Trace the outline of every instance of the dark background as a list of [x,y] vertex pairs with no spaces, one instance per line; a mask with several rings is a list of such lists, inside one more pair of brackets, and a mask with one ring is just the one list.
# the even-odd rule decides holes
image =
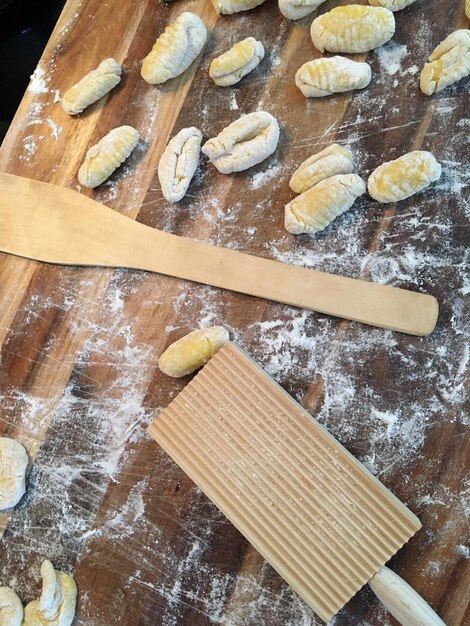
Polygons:
[[40,2],[29,0],[0,0],[0,142],[2,141],[11,122],[32,74],[64,5],[66,0],[44,0]]

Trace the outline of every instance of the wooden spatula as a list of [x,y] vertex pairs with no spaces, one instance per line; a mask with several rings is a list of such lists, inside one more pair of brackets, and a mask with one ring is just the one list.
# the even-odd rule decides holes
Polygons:
[[148,430],[155,439],[264,557],[322,619],[330,620],[367,581],[385,606],[406,626],[443,626],[443,622],[414,590],[384,565],[421,526],[419,520],[316,421],[235,344],[227,343],[159,416]]
[[125,267],[151,271],[215,286],[381,327],[416,335],[426,335],[434,330],[438,313],[437,301],[432,296],[301,268],[180,237],[145,226],[70,189],[7,174],[0,172],[0,251],[47,262],[70,265]]

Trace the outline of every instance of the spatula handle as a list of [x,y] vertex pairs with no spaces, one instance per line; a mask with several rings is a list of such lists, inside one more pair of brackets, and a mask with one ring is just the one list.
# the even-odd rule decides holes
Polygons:
[[223,288],[375,326],[417,335],[427,335],[434,329],[438,314],[438,305],[436,299],[429,295],[303,268],[176,236],[149,228],[139,239],[138,257],[134,262],[137,267]]
[[445,626],[445,624],[440,618],[415,590],[406,583],[403,579],[386,567],[382,567],[373,578],[369,581],[369,585],[375,594],[390,613],[404,626]]

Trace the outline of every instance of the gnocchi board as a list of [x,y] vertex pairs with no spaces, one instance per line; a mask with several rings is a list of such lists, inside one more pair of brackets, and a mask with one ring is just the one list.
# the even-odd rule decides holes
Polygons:
[[343,607],[421,527],[418,518],[412,513],[274,381],[235,343],[228,341],[149,427],[149,433],[249,540],[275,569],[325,622],[331,620]]
[[[468,26],[461,0],[416,2],[398,15],[394,42],[366,56],[374,71],[371,85],[365,91],[307,102],[293,84],[295,72],[302,63],[318,56],[309,39],[310,18],[292,24],[281,17],[273,0],[255,10],[232,17],[218,17],[207,0],[119,2],[119,8],[96,0],[68,1],[0,151],[1,170],[77,189],[76,173],[87,148],[114,126],[130,123],[140,130],[144,141],[126,165],[102,189],[84,193],[148,225],[193,238],[300,265],[431,293],[442,307],[438,327],[431,337],[407,337],[147,273],[47,266],[6,255],[0,255],[0,434],[20,439],[34,459],[27,495],[13,515],[2,516],[3,539],[0,544],[0,584],[12,584],[25,602],[38,596],[40,562],[46,557],[75,576],[80,592],[76,624],[95,626],[137,623],[141,625],[317,625],[318,619],[144,431],[187,383],[166,378],[156,368],[157,358],[168,343],[198,325],[225,324],[243,348],[422,519],[423,527],[399,553],[391,565],[437,610],[447,625],[464,626],[470,620],[469,497],[469,449],[467,400],[468,264],[467,184],[468,81],[428,99],[417,88],[418,72],[428,54],[452,29]],[[282,227],[283,207],[292,196],[287,181],[299,162],[334,141],[350,146],[356,157],[356,171],[365,176],[380,162],[419,147],[431,150],[444,165],[444,177],[432,190],[396,205],[378,205],[366,197],[317,238],[291,237]],[[154,171],[166,142],[179,129],[193,124],[211,137],[241,114],[260,108],[273,113],[281,123],[282,140],[274,157],[247,173],[226,177],[204,163],[183,203],[169,207],[163,200]],[[140,80],[138,65],[166,24],[184,8],[200,14],[212,33],[201,59],[180,78],[157,89]],[[125,64],[123,84],[76,120],[65,115],[57,101],[64,89],[110,54]],[[248,33],[263,41],[269,54],[256,71],[235,88],[217,89],[206,75],[211,59]],[[362,590],[336,618],[335,625],[374,626],[394,624],[367,590]],[[340,2],[329,0],[318,11],[327,11]]]

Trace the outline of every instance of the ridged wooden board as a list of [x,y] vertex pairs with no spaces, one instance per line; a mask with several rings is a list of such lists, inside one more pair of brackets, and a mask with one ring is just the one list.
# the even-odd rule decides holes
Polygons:
[[149,432],[165,450],[323,620],[330,620],[346,603],[410,538],[422,526],[417,518],[245,353],[233,343],[227,343],[149,427]]
[[[24,603],[39,597],[39,566],[45,557],[75,576],[80,594],[74,626],[291,626],[317,626],[321,621],[146,432],[146,428],[189,381],[169,379],[155,365],[165,346],[200,325],[223,324],[256,361],[419,516],[424,526],[394,557],[391,567],[411,584],[438,612],[448,626],[467,626],[470,622],[470,561],[468,557],[470,439],[468,435],[466,334],[470,325],[463,301],[468,295],[468,221],[465,210],[468,115],[468,81],[429,98],[420,93],[417,74],[432,48],[452,30],[468,27],[463,0],[419,0],[395,14],[397,27],[393,43],[362,57],[372,66],[373,78],[367,90],[307,101],[294,84],[299,65],[319,56],[309,37],[310,17],[293,24],[281,16],[274,0],[235,16],[218,16],[208,0],[119,0],[68,0],[0,151],[0,170],[77,190],[76,176],[87,149],[114,127],[128,123],[141,131],[142,143],[123,168],[99,189],[79,191],[147,225],[185,237],[303,266],[419,291],[435,296],[441,305],[437,330],[422,339],[376,329],[146,272],[52,266],[0,254],[0,435],[19,438],[34,460],[26,497],[12,514],[0,515],[0,584],[14,584]],[[429,149],[444,166],[443,180],[432,189],[400,203],[383,206],[365,197],[316,238],[290,236],[283,228],[283,206],[292,199],[289,176],[302,161],[335,141],[352,148],[357,172],[366,177],[379,163],[414,149]],[[204,160],[186,198],[175,207],[163,200],[155,169],[167,141],[182,128],[196,125],[208,139],[241,115],[263,107],[281,123],[281,141],[274,157],[245,173],[224,177]],[[182,76],[160,87],[148,86],[140,77],[140,63],[166,25],[185,9],[200,14],[211,34],[199,59]],[[123,63],[123,81],[110,95],[74,119],[64,113],[56,98],[109,55]],[[207,72],[212,59],[249,34],[262,41],[268,54],[258,68],[234,88],[216,88]],[[366,586],[337,615],[334,626],[396,626]],[[352,0],[325,0],[319,14]]]

